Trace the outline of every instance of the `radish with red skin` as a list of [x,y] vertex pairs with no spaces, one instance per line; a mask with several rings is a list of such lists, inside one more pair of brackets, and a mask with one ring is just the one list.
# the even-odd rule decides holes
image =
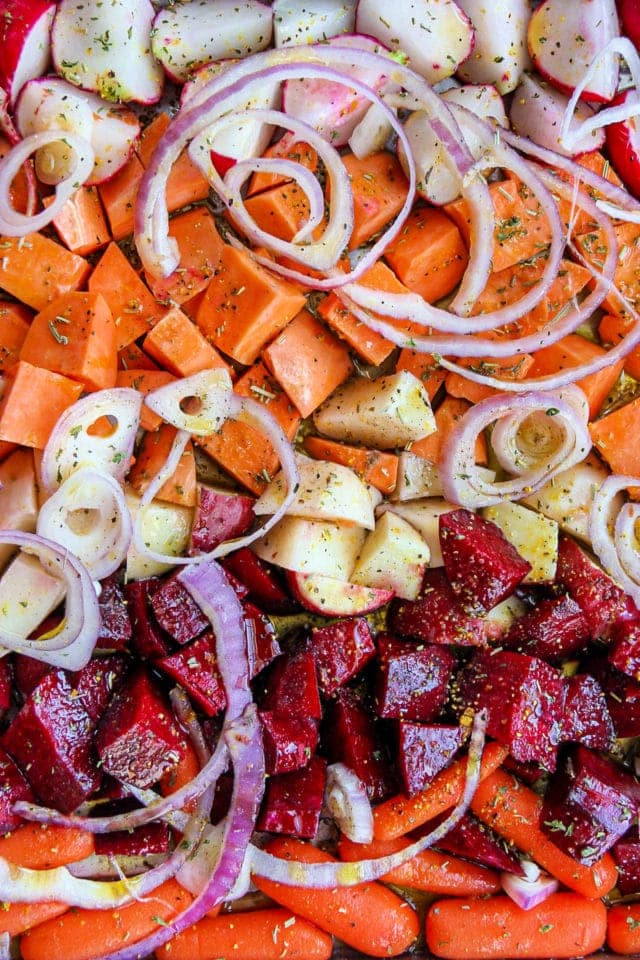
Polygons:
[[[640,198],[640,119],[635,116],[626,120],[610,124],[606,127],[606,143],[612,164],[627,188],[635,196]],[[639,95],[633,89],[629,89],[612,101],[612,106],[621,103],[625,103]]]
[[353,616],[375,611],[390,601],[394,595],[394,591],[369,587],[342,581],[338,579],[318,574],[307,574],[291,571],[286,571],[287,581],[293,596],[302,606],[311,611],[329,616]]
[[48,68],[51,56],[51,29],[57,5],[51,0],[1,0],[0,5],[0,49],[2,53],[0,60],[0,86],[6,91],[9,105],[14,103],[20,91],[26,82],[44,74]]
[[[570,94],[582,79],[588,68],[611,39],[619,35],[619,25],[614,0],[573,0],[569,3],[564,0],[545,0],[530,17],[527,37],[530,55],[537,70],[563,93]],[[582,99],[608,103],[615,94],[618,82],[618,63],[615,54],[609,53],[599,63],[588,89],[582,93]]]
[[640,7],[636,0],[617,0],[617,6],[620,22],[622,35],[627,36],[635,45],[640,51]]
[[315,0],[311,11],[307,0],[274,0],[272,7],[273,14],[274,46],[277,48],[305,43],[320,42],[330,37],[354,32],[356,4],[355,0]]
[[467,83],[494,84],[500,94],[507,94],[516,87],[523,72],[530,64],[527,46],[527,29],[531,13],[530,0],[494,0],[490,3],[485,0],[457,0],[458,5],[471,21],[475,32],[475,44],[472,54],[458,67],[458,76]]
[[[565,149],[562,140],[562,125],[568,103],[568,97],[548,83],[530,74],[524,74],[520,84],[514,93],[510,111],[510,120],[515,132],[530,139],[535,143],[565,156],[571,156],[600,149],[604,145],[605,135],[601,129],[578,139],[572,150]],[[579,102],[569,128],[573,134],[578,131],[582,121],[593,118],[593,112],[589,105]]]
[[471,22],[454,0],[375,0],[359,0],[356,15],[356,31],[373,36],[394,51],[399,51],[408,56],[410,67],[433,84],[452,75],[460,64],[466,60],[472,52],[474,44],[474,31]]
[[160,10],[155,17],[151,33],[151,48],[154,56],[160,63],[171,80],[177,83],[185,83],[197,68],[209,62],[248,56],[269,47],[272,35],[272,15],[270,7],[256,0],[204,0],[198,3],[183,3]]

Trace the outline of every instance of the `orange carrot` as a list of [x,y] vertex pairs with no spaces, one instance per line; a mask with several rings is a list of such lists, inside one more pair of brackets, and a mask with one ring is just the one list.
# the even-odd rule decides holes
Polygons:
[[[210,187],[208,182],[190,158],[187,151],[183,150],[171,169],[167,180],[165,196],[168,210],[172,212],[192,203],[206,199],[209,193]],[[137,150],[138,156],[144,167],[148,166],[152,154],[170,122],[168,114],[161,112],[143,130]]]
[[158,366],[151,358],[148,354],[138,347],[136,343],[132,342],[118,351],[118,369],[122,370],[135,369],[158,370]]
[[[410,798],[402,793],[379,804],[374,810],[374,839],[379,840],[391,840],[402,836],[426,823],[440,814],[454,807],[462,798],[466,776],[466,759],[459,759],[435,776],[429,787]],[[502,763],[508,752],[507,748],[496,743],[488,743],[484,750],[481,768],[481,778],[487,777]]]
[[[266,149],[263,156],[267,158],[276,157],[290,159],[312,171],[316,171],[318,163],[317,151],[306,143],[296,141],[293,133],[285,133],[277,142]],[[280,174],[275,174],[260,172],[254,174],[249,182],[248,197],[264,190],[281,185],[288,181]]]
[[48,869],[58,867],[74,861],[80,860],[94,853],[94,838],[92,834],[78,829],[32,823],[24,823],[13,831],[0,838],[0,857],[29,869]]
[[239,912],[204,918],[186,932],[186,936],[180,935],[156,953],[157,958],[167,960],[209,960],[213,958],[246,960],[329,960],[333,950],[332,937],[312,924],[288,910],[276,908]]
[[297,182],[287,182],[249,197],[245,202],[246,209],[257,225],[272,236],[289,241],[299,232],[309,219],[309,203],[305,193]]
[[54,902],[32,903],[0,903],[0,932],[7,933],[11,936],[16,936],[48,920],[61,915],[69,909],[67,904]]
[[426,353],[419,353],[408,348],[401,348],[396,365],[396,371],[406,370],[414,374],[422,383],[432,402],[446,379],[447,372],[439,366],[432,354]]
[[0,387],[0,440],[43,450],[51,432],[60,415],[79,398],[83,390],[82,384],[69,378],[20,360],[12,369],[5,382]]
[[[471,405],[468,401],[454,397],[447,396],[437,408],[434,414],[436,426],[436,431],[428,436],[414,442],[411,446],[411,451],[417,455],[438,463],[440,458],[443,445],[450,432]],[[487,450],[485,438],[481,433],[476,440],[475,451],[476,462],[487,464]]]
[[386,248],[384,256],[403,284],[411,290],[420,294],[427,302],[432,303],[449,294],[459,283],[468,262],[468,252],[457,225],[444,213],[436,208],[424,207],[412,212],[406,220],[398,237]]
[[350,177],[354,208],[354,227],[349,243],[349,250],[354,249],[370,239],[398,214],[406,198],[408,188],[408,184],[397,158],[385,150],[360,159],[351,153],[343,155],[342,160]]
[[[634,322],[631,318],[623,317],[613,314],[607,314],[601,319],[598,329],[599,338],[603,344],[615,346],[634,327]],[[636,346],[623,358],[624,371],[636,380],[640,379],[640,347]]]
[[542,811],[542,798],[528,787],[518,781],[506,771],[497,770],[479,785],[471,804],[472,811],[499,834],[526,853],[531,859],[566,886],[587,898],[599,898],[605,895],[614,887],[618,872],[610,855],[606,854],[591,867],[583,865],[565,853],[545,835],[539,825]]
[[637,442],[638,430],[640,423],[640,397],[612,411],[589,425],[592,440],[594,445],[614,473],[621,473],[635,476],[640,475],[640,446]]
[[[559,341],[536,352],[528,375],[533,378],[555,373],[559,370],[588,362],[597,357],[605,355],[606,351],[600,346],[576,334],[570,334]],[[617,380],[625,364],[625,360],[621,359],[615,363],[610,363],[598,372],[576,381],[576,385],[581,387],[588,399],[590,419],[593,419],[598,413]]]
[[536,907],[526,912],[507,896],[478,899],[468,898],[441,900],[431,906],[426,919],[426,935],[428,948],[434,956],[456,960],[489,960],[551,957],[566,958],[590,954],[603,946],[606,932],[606,909],[603,903],[588,900],[574,893],[556,893]]
[[32,317],[32,313],[25,306],[9,301],[0,301],[0,372],[8,371],[19,358],[19,353],[29,328]]
[[84,283],[90,271],[90,265],[81,257],[67,250],[61,245],[39,233],[34,233],[22,238],[3,237],[0,252],[0,288],[20,301],[36,310],[41,310],[64,293],[79,289]]
[[181,309],[173,308],[165,313],[146,336],[143,344],[144,350],[163,367],[178,377],[186,377],[206,369],[217,368],[229,369],[228,365],[217,351],[207,340],[192,320]]
[[142,177],[144,173],[144,168],[137,155],[133,154],[125,166],[112,178],[102,183],[98,187],[99,194],[106,212],[113,239],[117,241],[133,233],[135,203]]
[[[24,170],[24,166],[21,166],[18,172],[12,181],[9,192],[12,207],[21,213],[25,213],[28,205],[28,196],[29,192],[27,183],[27,179]],[[4,136],[0,136],[0,159],[6,156],[12,146]]]
[[397,477],[398,463],[398,457],[394,454],[385,451],[371,450],[361,447],[356,447],[311,435],[307,435],[304,440],[305,449],[311,456],[321,460],[326,460],[344,465],[355,471],[361,479],[375,487],[383,493],[390,493],[395,489]]
[[200,206],[172,218],[169,225],[169,234],[177,242],[180,253],[180,262],[175,271],[165,278],[147,277],[147,281],[154,295],[159,302],[168,305],[172,302],[181,304],[190,299],[206,288],[219,266],[221,252],[225,245],[218,231],[213,217],[206,207]]
[[165,311],[160,305],[156,303],[153,296],[116,243],[112,243],[107,248],[96,265],[89,279],[88,285],[89,291],[103,296],[111,311],[115,327],[117,349],[121,350],[147,332],[158,321]]
[[[73,194],[54,219],[53,224],[62,242],[69,250],[82,256],[93,252],[105,246],[110,241],[110,235],[102,205],[96,187],[81,187]],[[48,207],[54,199],[53,195],[44,198],[43,204]]]
[[[135,492],[141,497],[152,480],[164,464],[171,450],[177,431],[171,424],[163,423],[157,430],[146,432],[136,454],[136,459],[129,473],[129,483]],[[185,506],[196,506],[196,470],[192,444],[188,442],[174,473],[165,482],[155,496],[157,499]]]
[[[501,888],[500,879],[496,872],[453,856],[432,850],[425,850],[400,867],[396,868],[381,878],[384,882],[437,894],[455,896],[483,896],[499,892]],[[391,840],[375,840],[369,844],[357,844],[342,836],[339,843],[340,859],[351,861],[390,855],[408,847],[412,841],[402,838]]]
[[[277,902],[358,950],[368,955],[386,957],[403,953],[417,938],[419,926],[417,916],[409,904],[387,888],[376,882],[334,889],[309,889],[286,886],[254,875],[254,881],[258,888]],[[266,849],[277,857],[309,863],[334,861],[332,857],[310,844],[287,838],[273,840]]]
[[607,929],[607,946],[617,954],[627,955],[640,953],[640,903],[631,903],[623,905],[611,906],[608,912]]
[[[613,228],[618,244],[619,253],[613,280],[616,289],[636,308],[640,302],[640,225],[632,223],[615,223]],[[576,243],[582,253],[597,269],[601,268],[608,249],[602,230],[594,230],[575,238]],[[625,317],[626,311],[614,293],[606,297],[602,304],[603,310]]]
[[[467,359],[461,361],[462,366],[469,367],[491,376],[507,380],[518,380],[534,375],[530,373],[535,358],[529,354],[523,354],[502,358],[495,358],[491,357]],[[499,392],[499,390],[480,383],[475,382],[456,372],[449,372],[446,378],[446,388],[449,395],[475,403],[480,401]]]
[[20,947],[23,960],[91,960],[142,939],[186,909],[193,898],[172,878],[147,897],[117,910],[100,910],[78,909],[70,910],[58,918],[49,920],[32,929],[21,938]]

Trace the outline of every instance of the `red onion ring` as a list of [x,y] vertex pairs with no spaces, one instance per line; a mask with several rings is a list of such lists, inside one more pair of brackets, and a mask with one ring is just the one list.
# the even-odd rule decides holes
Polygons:
[[[515,396],[504,394],[490,397],[476,404],[466,412],[445,440],[440,467],[440,476],[445,499],[471,509],[492,505],[508,500],[518,500],[533,493],[558,473],[583,460],[591,448],[591,440],[586,421],[577,411],[575,404],[558,393],[533,392]],[[553,423],[563,429],[564,439],[553,453],[543,452],[543,466],[537,469],[529,463],[519,470],[516,478],[497,482],[489,482],[479,472],[475,463],[474,448],[477,435],[497,420],[508,418],[508,437],[513,440],[520,426],[533,414],[542,413],[553,417]],[[516,458],[510,453],[509,464],[515,463]]]
[[635,526],[640,517],[640,504],[627,502],[614,516],[617,506],[615,502],[619,493],[630,487],[640,486],[640,478],[626,475],[613,474],[605,479],[595,494],[589,518],[589,529],[593,550],[605,569],[633,599],[636,604],[640,604],[640,555],[636,545]]
[[559,882],[548,874],[538,871],[539,875],[537,879],[533,880],[518,876],[512,873],[503,872],[500,877],[502,889],[519,906],[524,910],[530,910],[542,903],[553,893],[558,889]]
[[374,823],[371,805],[364,785],[356,773],[341,762],[328,765],[325,789],[325,807],[333,818],[343,834],[349,839],[357,843],[370,843],[373,838]]
[[0,530],[0,543],[11,544],[38,558],[42,565],[65,584],[66,590],[64,624],[55,635],[46,639],[32,640],[17,635],[0,626],[0,646],[21,653],[53,666],[77,671],[89,662],[97,639],[100,626],[100,616],[95,588],[92,579],[83,564],[71,553],[57,544],[38,535],[14,530]]

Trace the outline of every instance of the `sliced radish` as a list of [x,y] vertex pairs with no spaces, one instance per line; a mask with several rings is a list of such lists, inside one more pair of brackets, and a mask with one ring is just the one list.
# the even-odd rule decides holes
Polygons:
[[628,37],[640,51],[640,5],[637,0],[618,0],[617,6],[623,35]]
[[[15,112],[17,128],[22,136],[40,132],[59,129],[63,133],[74,133],[91,143],[95,155],[94,168],[87,184],[98,184],[112,177],[124,166],[130,156],[140,132],[140,124],[134,112],[128,108],[106,103],[94,94],[80,90],[63,80],[55,77],[32,79],[24,87],[18,99]],[[38,176],[44,183],[55,184],[66,178],[73,158],[62,135],[60,139],[38,150],[35,157]]]
[[257,0],[201,0],[201,2],[181,3],[159,11],[153,23],[151,46],[154,55],[164,68],[168,76],[176,82],[182,83],[189,79],[195,69],[210,61],[245,57],[268,47],[272,36],[272,14],[270,8]]
[[490,84],[466,84],[459,87],[451,87],[442,94],[442,99],[450,104],[454,104],[464,107],[481,119],[494,121],[501,126],[508,128],[509,122],[505,111],[504,102],[497,88]]
[[474,44],[474,34],[471,22],[454,0],[421,0],[359,0],[356,15],[356,32],[374,36],[394,51],[400,51],[408,56],[411,68],[423,76],[431,83],[435,83],[453,74],[461,63],[470,55]]
[[354,129],[348,142],[350,148],[354,155],[361,159],[370,156],[384,148],[393,132],[393,127],[384,113],[377,104],[372,104],[367,110],[363,117]]
[[[567,151],[561,143],[562,125],[568,102],[567,96],[548,84],[535,78],[529,74],[525,74],[518,88],[514,93],[510,113],[510,120],[515,131],[540,145],[567,156],[600,149],[604,143],[605,135],[602,129],[577,140],[573,151]],[[572,133],[578,130],[581,122],[593,116],[591,108],[585,104],[579,102],[569,128]]]
[[[531,17],[528,30],[528,46],[534,64],[541,74],[563,92],[570,94],[582,79],[588,68],[610,40],[619,35],[619,24],[614,0],[544,0]],[[619,74],[617,56],[611,53],[601,58],[588,89],[583,92],[582,99],[608,102],[615,95]]]
[[272,6],[273,16],[274,44],[277,48],[305,43],[319,42],[341,34],[354,32],[356,4],[355,0],[317,0],[311,10],[308,0],[274,0]]
[[[315,128],[323,138],[336,147],[345,146],[357,125],[361,122],[370,106],[370,101],[347,86],[340,83],[317,79],[289,80],[283,86],[283,108],[287,115],[303,120]],[[388,81],[384,74],[363,69],[357,65],[357,51],[380,52],[380,44],[372,37],[359,34],[354,34],[331,38],[328,45],[354,48],[354,65],[344,66],[342,71],[345,75],[354,77],[379,92],[386,88]]]
[[[627,188],[635,196],[640,198],[640,117],[632,117],[624,121],[607,125],[606,131],[606,139],[608,151],[612,164]],[[613,101],[614,104],[623,103],[629,98],[637,97],[638,93],[634,90],[627,90]]]
[[53,57],[57,73],[76,86],[95,92],[108,101],[132,101],[147,104],[156,103],[162,94],[164,77],[163,71],[152,55],[150,47],[150,36],[154,10],[150,0],[111,0],[107,3],[88,3],[84,0],[60,0],[52,29]]
[[49,66],[51,55],[51,29],[56,9],[55,3],[50,0],[0,0],[0,85],[7,93],[9,104],[14,103],[19,92],[26,82],[44,74]]
[[475,44],[472,56],[462,63],[458,70],[458,75],[467,82],[493,84],[501,95],[511,92],[518,84],[523,72],[530,64],[527,46],[527,30],[531,14],[530,0],[494,0],[490,3],[485,0],[457,0],[458,4],[472,22],[475,33]]
[[354,616],[377,610],[392,599],[394,595],[393,590],[386,590],[359,585],[319,574],[306,574],[287,570],[287,581],[295,599],[308,610],[327,616]]

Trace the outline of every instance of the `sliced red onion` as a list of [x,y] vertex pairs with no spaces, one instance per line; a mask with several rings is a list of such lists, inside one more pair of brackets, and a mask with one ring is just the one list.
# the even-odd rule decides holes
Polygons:
[[12,960],[11,945],[11,935],[6,931],[5,933],[0,933],[0,960]]
[[37,533],[70,551],[82,562],[93,580],[102,580],[118,569],[124,560],[132,538],[132,522],[122,488],[114,478],[88,467],[84,467],[75,471],[41,507],[37,521]]
[[[575,400],[570,401],[558,393],[532,392],[515,396],[502,394],[488,398],[476,404],[466,412],[445,440],[440,466],[440,477],[445,498],[470,509],[492,505],[508,500],[518,500],[533,493],[558,473],[582,461],[592,447],[586,419],[576,409]],[[499,457],[512,469],[517,467],[516,476],[509,480],[490,482],[478,470],[475,463],[475,443],[479,433],[503,418],[507,418],[507,430],[493,439]],[[549,418],[555,432],[560,434],[559,442],[554,450],[543,449],[536,459],[536,450],[522,448],[521,432],[529,426],[538,429],[540,415]]]
[[211,755],[211,751],[205,739],[203,731],[187,694],[181,687],[177,686],[170,691],[169,696],[176,718],[186,729],[201,766],[205,766]]
[[72,876],[84,879],[120,879],[139,875],[148,871],[149,868],[162,864],[169,856],[165,853],[137,855],[124,855],[112,856],[101,854],[93,854],[81,860],[68,864],[66,868]]
[[[41,468],[41,480],[46,493],[50,494],[69,476],[79,468],[85,466],[110,475],[122,483],[129,470],[139,423],[143,397],[139,391],[128,388],[113,388],[94,392],[80,399],[62,414],[52,431],[43,453]],[[101,432],[90,432],[94,425],[103,418],[112,424],[112,431],[105,435]]]
[[32,640],[20,636],[2,627],[2,619],[0,615],[0,645],[6,649],[22,653],[53,666],[77,671],[88,663],[96,643],[100,626],[100,616],[96,593],[91,577],[86,569],[74,555],[57,544],[38,535],[14,530],[0,530],[0,543],[13,545],[36,557],[51,574],[61,580],[66,589],[65,604],[65,618],[60,630],[46,639]]
[[501,885],[505,893],[524,910],[530,910],[542,903],[559,888],[558,880],[545,873],[541,873],[536,880],[520,877],[512,873],[503,872],[500,876]]
[[[176,875],[178,882],[186,889],[195,896],[199,895],[205,890],[220,855],[224,836],[224,823],[214,825],[208,824],[205,828],[202,839],[195,854],[187,860]],[[239,899],[249,892],[251,885],[251,859],[253,847],[249,844],[238,878],[225,897],[225,901],[230,902]]]
[[629,488],[640,486],[640,478],[626,475],[613,474],[605,479],[594,497],[589,519],[589,528],[593,551],[609,574],[614,578],[633,599],[636,604],[640,604],[640,554],[635,532],[636,524],[640,517],[640,504],[628,502],[619,509],[618,495]]
[[146,396],[145,403],[148,407],[179,430],[198,436],[208,436],[218,431],[229,415],[232,384],[228,371],[222,368],[204,370],[194,375],[171,382],[153,391]]
[[[69,199],[89,177],[93,169],[94,161],[94,151],[87,141],[73,133],[54,129],[30,135],[14,145],[4,158],[0,159],[0,233],[9,236],[23,236],[40,230],[52,222]],[[56,186],[55,198],[49,206],[40,212],[29,215],[17,211],[12,205],[10,192],[12,182],[22,166],[34,152],[52,142],[59,141],[62,137],[74,153],[75,162],[67,177]]]
[[353,842],[366,844],[370,843],[373,837],[373,813],[365,786],[353,770],[341,763],[335,763],[328,766],[325,790],[325,806],[344,835]]

